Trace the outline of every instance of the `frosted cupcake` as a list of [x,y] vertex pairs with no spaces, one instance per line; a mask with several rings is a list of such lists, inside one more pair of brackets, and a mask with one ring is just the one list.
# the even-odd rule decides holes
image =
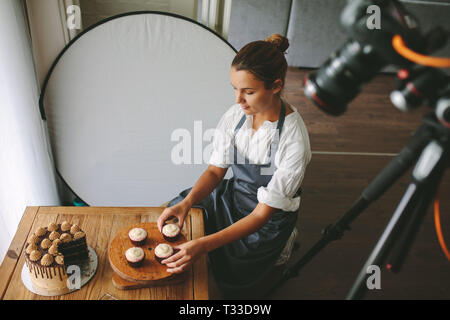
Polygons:
[[178,225],[176,224],[170,223],[172,224],[166,224],[162,229],[162,234],[165,240],[170,242],[174,242],[178,240],[181,233],[180,231],[181,231]]
[[136,246],[141,246],[145,244],[147,236],[147,232],[145,229],[139,228],[134,228],[130,230],[128,235],[131,242]]
[[168,244],[162,243],[163,244],[159,244],[154,250],[155,258],[160,264],[161,262],[161,261],[166,259],[173,255],[174,251],[172,247]]
[[145,254],[142,248],[136,247],[132,247],[127,250],[126,249],[125,256],[127,261],[129,265],[135,268],[140,267],[142,264],[145,258]]

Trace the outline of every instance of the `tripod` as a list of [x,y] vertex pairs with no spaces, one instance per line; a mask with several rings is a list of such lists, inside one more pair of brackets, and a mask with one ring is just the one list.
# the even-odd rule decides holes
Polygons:
[[280,280],[268,291],[267,295],[271,294],[289,279],[298,275],[299,270],[311,260],[330,242],[342,238],[345,231],[349,230],[349,226],[371,203],[375,201],[401,176],[419,159],[413,172],[411,181],[403,197],[374,249],[357,278],[346,299],[362,299],[366,291],[367,268],[373,265],[379,266],[383,264],[391,250],[394,250],[389,267],[393,272],[398,272],[423,219],[427,210],[428,205],[434,196],[445,169],[449,163],[448,159],[450,148],[450,129],[443,126],[436,118],[434,114],[429,114],[424,117],[422,125],[417,129],[406,146],[401,151],[375,178],[364,190],[360,197],[346,213],[335,223],[327,226],[322,232],[322,238],[295,264],[286,268]]

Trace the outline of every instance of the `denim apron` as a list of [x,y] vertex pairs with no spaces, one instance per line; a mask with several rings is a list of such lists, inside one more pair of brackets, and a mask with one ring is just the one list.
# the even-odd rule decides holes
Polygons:
[[[287,212],[279,210],[273,214],[268,222],[258,231],[243,238],[216,249],[208,254],[208,261],[211,267],[217,284],[224,294],[233,297],[238,296],[246,291],[251,292],[260,286],[271,272],[287,241],[295,225],[297,218],[297,212]],[[274,157],[278,148],[279,140],[285,117],[285,106],[283,100],[280,112],[276,133],[270,147],[270,163],[262,165],[250,163],[248,159],[240,154],[235,146],[234,139],[235,135],[242,126],[246,119],[244,114],[235,129],[232,144],[234,151],[230,158],[233,175],[232,179],[223,179],[211,194],[192,207],[202,208],[204,213],[206,234],[212,234],[225,228],[251,213],[258,204],[257,193],[258,188],[267,186],[273,176],[274,168]],[[183,191],[175,198],[170,201],[168,206],[172,206],[182,201],[188,194],[192,188]],[[301,187],[296,193],[295,198],[301,194]]]

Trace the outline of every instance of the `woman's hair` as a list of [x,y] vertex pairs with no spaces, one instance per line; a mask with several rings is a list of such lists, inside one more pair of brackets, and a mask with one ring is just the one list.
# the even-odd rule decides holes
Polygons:
[[237,71],[241,70],[245,70],[253,74],[258,80],[263,81],[266,89],[272,88],[273,82],[278,79],[281,79],[282,83],[282,89],[284,86],[287,67],[287,63],[284,55],[289,46],[289,42],[287,38],[278,34],[273,34],[263,41],[262,40],[251,42],[244,46],[237,54],[233,60],[232,65]]

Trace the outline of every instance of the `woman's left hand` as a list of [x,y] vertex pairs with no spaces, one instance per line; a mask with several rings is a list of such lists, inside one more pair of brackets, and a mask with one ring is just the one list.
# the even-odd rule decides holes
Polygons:
[[191,264],[201,256],[207,252],[203,243],[200,239],[195,239],[174,247],[175,250],[179,250],[175,254],[168,258],[162,261],[162,263],[168,266],[167,272],[174,273],[181,273],[187,270]]

